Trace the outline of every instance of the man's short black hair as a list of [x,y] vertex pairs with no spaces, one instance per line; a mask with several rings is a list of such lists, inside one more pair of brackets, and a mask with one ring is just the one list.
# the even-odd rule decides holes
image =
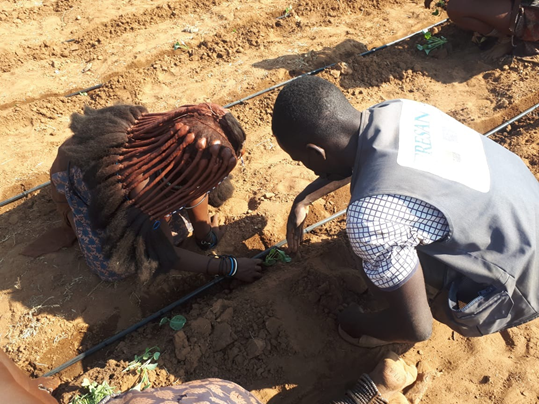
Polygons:
[[289,83],[280,92],[275,103],[272,121],[272,130],[280,144],[290,147],[300,147],[308,143],[324,144],[331,141],[333,137],[341,135],[349,119],[356,111],[343,94],[335,85],[317,76],[304,76]]

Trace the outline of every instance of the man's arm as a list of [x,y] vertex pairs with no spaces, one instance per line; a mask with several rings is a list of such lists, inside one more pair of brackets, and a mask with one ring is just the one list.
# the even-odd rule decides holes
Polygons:
[[[394,291],[382,292],[377,295],[384,295],[390,307],[378,313],[363,313],[356,307],[351,306],[341,313],[339,320],[341,328],[352,337],[358,338],[362,335],[366,335],[386,341],[397,342],[417,342],[426,340],[430,337],[432,330],[432,316],[427,298],[421,265],[419,263],[417,268],[408,281]],[[377,288],[373,284],[369,282],[371,287]]]
[[306,187],[295,199],[288,218],[287,227],[287,241],[289,251],[293,253],[297,251],[303,238],[303,233],[304,223],[308,212],[308,208],[311,203],[350,183],[351,177],[338,181],[332,181],[325,178],[319,177]]
[[306,187],[295,199],[294,203],[302,202],[304,204],[308,205],[319,199],[340,188],[350,183],[352,177],[348,177],[342,180],[336,181],[329,180],[325,178],[319,177]]

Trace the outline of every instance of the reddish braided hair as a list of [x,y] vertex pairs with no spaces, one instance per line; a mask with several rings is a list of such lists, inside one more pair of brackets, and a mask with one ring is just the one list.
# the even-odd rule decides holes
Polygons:
[[119,105],[96,110],[86,107],[83,115],[73,113],[70,127],[74,134],[71,144],[64,149],[74,165],[78,166],[84,174],[84,179],[92,196],[89,209],[92,226],[104,233],[103,251],[116,271],[128,275],[138,271],[140,278],[146,280],[158,269],[166,270],[177,264],[177,257],[173,246],[159,226],[160,219],[180,209],[213,189],[232,171],[240,157],[245,139],[245,133],[236,119],[225,109],[215,104],[186,105],[172,111],[160,113],[150,113],[142,106]]
[[[149,216],[151,220],[156,220],[179,209],[208,192],[227,176],[237,164],[240,150],[235,150],[224,131],[228,129],[226,123],[221,127],[221,122],[227,113],[225,109],[215,104],[185,105],[175,110],[162,113],[143,113],[127,131],[127,140],[110,163],[115,165],[117,179],[127,200],[126,204],[133,204]],[[135,190],[146,181],[144,187],[132,196]]]

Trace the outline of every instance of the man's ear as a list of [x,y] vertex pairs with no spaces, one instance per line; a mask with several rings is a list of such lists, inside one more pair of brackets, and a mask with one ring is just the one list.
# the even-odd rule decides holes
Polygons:
[[324,149],[314,144],[310,143],[306,145],[307,150],[309,151],[313,151],[316,153],[325,160],[326,160],[326,153]]

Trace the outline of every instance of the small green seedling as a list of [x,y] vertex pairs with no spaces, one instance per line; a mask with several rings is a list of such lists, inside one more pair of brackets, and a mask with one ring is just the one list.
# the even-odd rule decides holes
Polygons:
[[100,401],[109,396],[118,393],[114,387],[109,386],[105,380],[102,384],[98,384],[94,381],[90,381],[85,377],[81,387],[85,387],[89,392],[83,395],[78,395],[71,400],[69,404],[98,404]]
[[448,42],[446,38],[442,36],[438,37],[437,37],[433,35],[428,31],[424,31],[424,37],[427,43],[423,44],[417,44],[417,49],[421,51],[425,51],[427,55],[433,50],[437,48],[442,46]]
[[290,4],[285,10],[283,15],[282,15],[276,18],[279,19],[281,19],[290,17],[292,11],[292,7]]
[[159,347],[155,346],[150,348],[146,348],[145,352],[141,356],[136,355],[134,360],[128,364],[128,366],[122,372],[126,372],[134,370],[140,375],[138,382],[131,390],[136,390],[141,391],[150,387],[151,385],[149,378],[149,371],[155,370],[157,363],[152,363],[152,361],[157,361],[160,356]]
[[170,319],[167,317],[163,317],[160,321],[159,325],[161,326],[167,323],[169,324],[170,328],[174,329],[172,330],[178,331],[182,329],[186,323],[186,321],[187,321],[185,317],[181,315],[176,315]]
[[445,8],[446,4],[447,3],[443,0],[439,0],[435,5],[435,9],[432,13],[432,15],[437,16],[440,14],[440,8]]
[[277,248],[272,248],[268,254],[266,256],[263,262],[264,266],[271,266],[278,262],[281,262],[288,263],[292,261],[292,258],[282,251]]
[[181,49],[185,50],[189,50],[189,48],[182,40],[181,42],[177,41],[173,46],[173,49],[176,50]]
[[84,96],[88,96],[87,92],[79,92],[79,95]]

